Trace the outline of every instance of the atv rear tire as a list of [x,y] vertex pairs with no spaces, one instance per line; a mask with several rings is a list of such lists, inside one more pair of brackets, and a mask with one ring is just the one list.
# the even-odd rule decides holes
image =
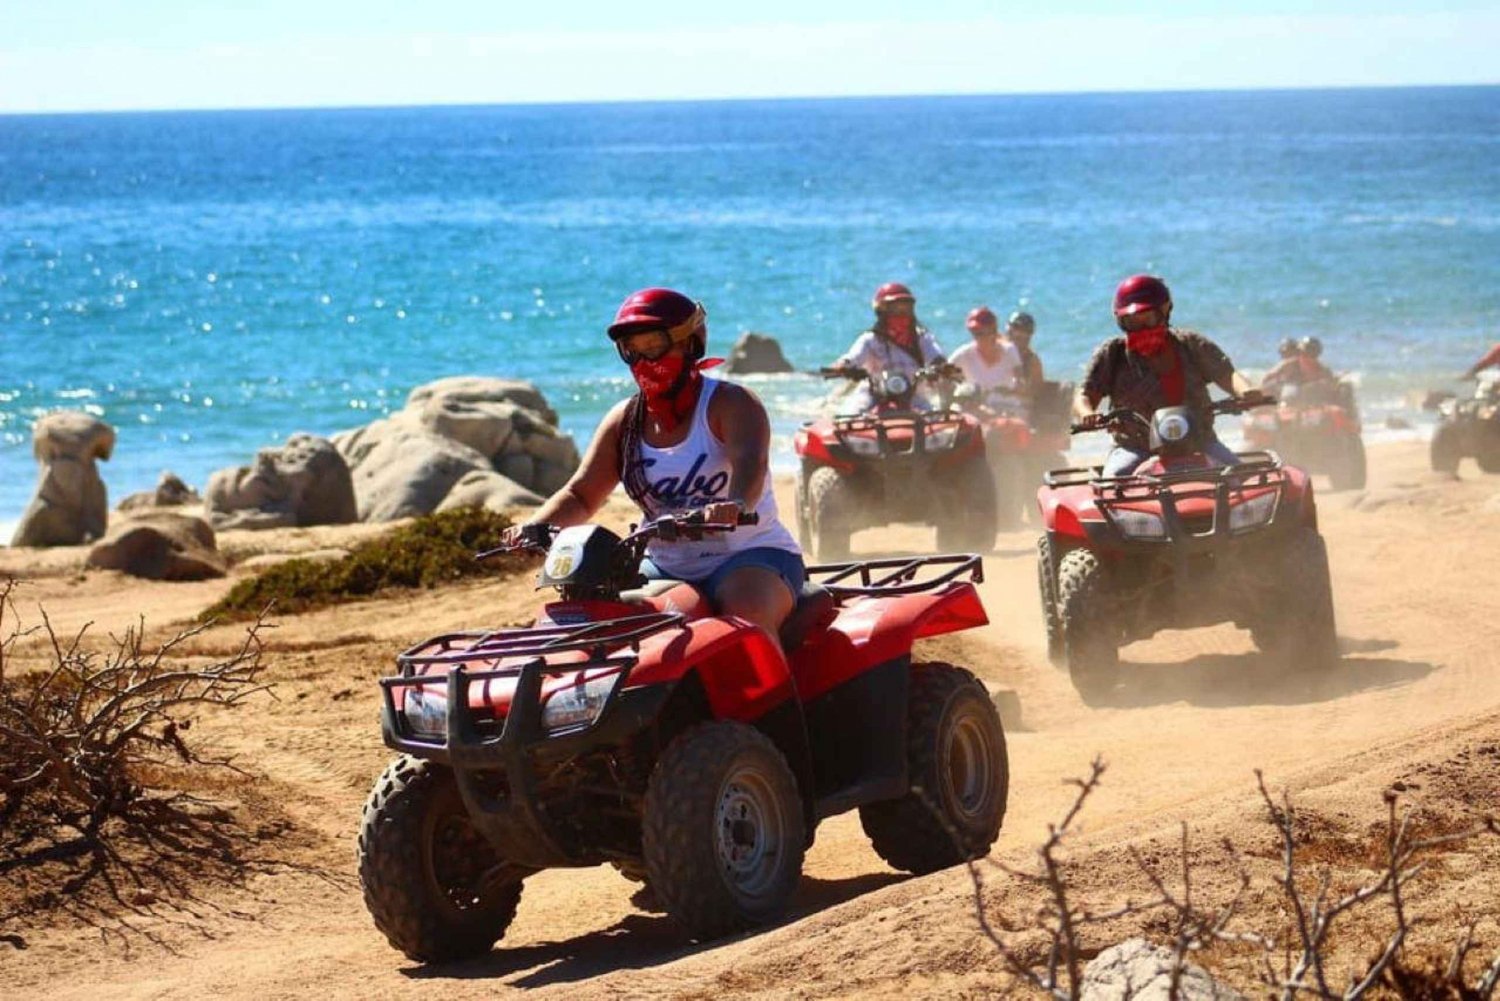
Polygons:
[[645,801],[642,842],[648,881],[665,910],[696,939],[706,941],[774,920],[782,914],[799,881],[807,839],[801,794],[786,759],[768,737],[749,725],[730,721],[702,722],[675,739],[661,756],[648,783]]
[[358,871],[365,901],[377,927],[393,946],[412,960],[426,963],[469,958],[485,954],[501,939],[514,917],[522,890],[521,877],[528,871],[508,868],[470,821],[451,769],[405,755],[392,762],[375,784],[365,804],[358,842]]
[[1436,427],[1430,446],[1430,464],[1433,471],[1449,475],[1456,475],[1463,455],[1460,431],[1454,423],[1444,423]]
[[1366,453],[1363,441],[1358,435],[1350,435],[1339,444],[1330,469],[1330,480],[1333,491],[1354,490],[1361,490],[1365,488],[1367,479],[1367,468]]
[[1258,647],[1288,671],[1300,670],[1318,672],[1329,670],[1338,663],[1339,655],[1330,575],[1325,541],[1315,529],[1303,527],[1287,544],[1280,561],[1280,572],[1276,577],[1280,600],[1272,620],[1259,622],[1252,630],[1252,637]]
[[907,752],[911,790],[902,798],[869,804],[860,809],[861,823],[877,854],[895,869],[922,875],[985,855],[998,836],[1008,800],[1008,758],[1002,724],[988,691],[969,671],[944,663],[913,664],[908,709]]
[[1114,603],[1110,598],[1102,564],[1093,552],[1081,548],[1069,550],[1058,562],[1057,599],[1062,630],[1063,649],[1072,683],[1085,704],[1096,705],[1107,701],[1119,679],[1118,640],[1121,632],[1114,618]]
[[1055,666],[1062,666],[1065,657],[1063,629],[1057,595],[1057,562],[1049,536],[1043,534],[1037,541],[1037,562],[1038,586],[1045,632],[1048,659]]
[[808,531],[805,541],[816,562],[836,562],[848,559],[856,506],[849,483],[832,467],[824,466],[813,470],[806,482],[806,515]]
[[955,552],[986,553],[994,548],[997,517],[995,483],[988,465],[981,453],[953,473],[950,490],[936,499],[940,506],[936,520],[936,548],[941,553]]
[[1500,427],[1487,423],[1478,428],[1474,458],[1481,471],[1488,473],[1500,473]]

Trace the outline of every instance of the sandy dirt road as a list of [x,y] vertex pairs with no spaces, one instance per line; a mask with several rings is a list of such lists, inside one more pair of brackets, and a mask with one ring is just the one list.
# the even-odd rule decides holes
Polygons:
[[[499,948],[484,960],[431,970],[415,966],[387,947],[364,912],[352,866],[360,804],[388,755],[379,743],[374,682],[400,645],[444,627],[473,625],[477,610],[514,622],[530,607],[529,585],[510,580],[327,610],[283,622],[274,636],[271,669],[280,697],[206,723],[215,740],[236,751],[303,837],[294,847],[267,849],[295,865],[249,876],[242,885],[204,887],[186,909],[156,905],[127,916],[123,936],[65,922],[26,930],[28,949],[0,953],[9,991],[58,998],[492,997],[527,990],[545,997],[959,996],[985,993],[1003,982],[976,924],[971,881],[962,868],[915,880],[890,872],[874,854],[852,815],[822,825],[791,920],[778,928],[713,946],[689,947],[667,919],[632,906],[632,886],[608,868],[543,873],[528,880],[517,920]],[[995,855],[1021,863],[1070,796],[1062,780],[1084,773],[1096,753],[1110,764],[1105,783],[1090,804],[1082,846],[1099,849],[1173,829],[1181,819],[1208,831],[1233,832],[1254,812],[1254,767],[1300,796],[1356,813],[1379,803],[1380,789],[1419,761],[1444,760],[1500,735],[1500,601],[1500,478],[1444,480],[1426,472],[1425,447],[1412,443],[1372,448],[1370,490],[1319,498],[1330,550],[1343,656],[1337,671],[1316,680],[1269,671],[1244,634],[1229,627],[1166,634],[1125,649],[1128,682],[1116,707],[1086,708],[1044,656],[1034,574],[1034,530],[1001,535],[982,589],[993,623],[963,648],[975,673],[1018,692],[1025,725],[1008,733],[1011,770],[1010,807]],[[153,625],[195,613],[225,585],[155,585],[93,575],[38,577],[30,592],[63,627],[89,620],[116,630],[144,614]],[[931,545],[928,530],[899,528],[856,536],[856,549],[923,550]],[[1482,865],[1454,893],[1495,897],[1500,875]],[[1500,813],[1499,781],[1477,791],[1477,807]],[[234,630],[220,627],[204,643],[230,644]]]

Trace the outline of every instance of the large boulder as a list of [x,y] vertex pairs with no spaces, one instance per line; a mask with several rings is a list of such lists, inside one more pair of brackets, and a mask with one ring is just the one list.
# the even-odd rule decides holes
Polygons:
[[723,369],[725,373],[738,375],[749,374],[771,374],[793,372],[794,368],[784,355],[778,341],[772,336],[748,331],[740,337],[733,347]]
[[260,450],[253,465],[220,470],[211,476],[205,492],[205,510],[211,522],[220,530],[231,528],[264,528],[353,523],[359,516],[350,470],[344,458],[329,440],[302,432],[290,436],[282,446]]
[[1133,938],[1103,951],[1085,967],[1079,994],[1080,1001],[1214,1001],[1245,1001],[1243,995],[1217,981],[1200,967],[1186,963],[1173,993],[1172,987],[1173,954],[1171,950],[1152,944],[1141,938]]
[[114,527],[103,540],[92,547],[86,561],[89,567],[118,570],[137,577],[170,581],[199,580],[226,576],[226,562],[217,549],[213,529],[202,519],[169,512],[149,511],[122,522]]
[[109,424],[82,412],[64,411],[48,414],[38,420],[33,429],[33,453],[41,468],[35,495],[22,516],[12,541],[13,546],[53,546],[81,544],[104,536],[108,518],[107,492],[97,467],[97,460],[109,460],[116,441],[116,432]]
[[186,484],[171,471],[163,471],[154,490],[134,493],[121,500],[117,506],[118,510],[124,512],[148,509],[159,507],[171,507],[202,503],[202,499],[196,490]]
[[[361,520],[376,521],[426,513],[455,506],[533,504],[564,485],[577,467],[580,458],[572,438],[558,430],[556,415],[532,384],[506,379],[466,376],[438,380],[413,389],[403,410],[370,424],[334,435],[333,442],[352,470]],[[463,480],[465,492],[450,504],[445,498]]]
[[474,470],[464,475],[452,488],[435,510],[439,512],[465,507],[482,508],[501,513],[511,508],[525,506],[530,507],[542,504],[543,498],[521,486],[513,480],[497,472],[482,470]]

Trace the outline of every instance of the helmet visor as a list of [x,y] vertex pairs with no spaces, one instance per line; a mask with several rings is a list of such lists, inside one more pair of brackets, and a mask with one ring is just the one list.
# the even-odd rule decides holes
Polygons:
[[1166,314],[1162,309],[1148,308],[1137,312],[1125,313],[1117,316],[1117,321],[1120,329],[1127,332],[1152,328],[1161,326],[1166,323]]

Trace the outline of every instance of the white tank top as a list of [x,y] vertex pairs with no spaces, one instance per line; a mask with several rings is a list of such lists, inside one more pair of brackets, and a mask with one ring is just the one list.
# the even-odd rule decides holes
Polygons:
[[[720,380],[705,378],[686,439],[675,445],[659,449],[640,439],[640,458],[647,487],[647,517],[693,510],[716,501],[727,501],[732,465],[726,449],[713,433],[708,420],[709,404]],[[732,532],[708,534],[703,540],[667,542],[652,540],[646,554],[662,572],[675,578],[693,581],[707,577],[732,555],[753,548],[774,548],[800,554],[800,549],[788,529],[780,521],[769,475],[754,510],[760,521],[755,526],[743,526]]]

